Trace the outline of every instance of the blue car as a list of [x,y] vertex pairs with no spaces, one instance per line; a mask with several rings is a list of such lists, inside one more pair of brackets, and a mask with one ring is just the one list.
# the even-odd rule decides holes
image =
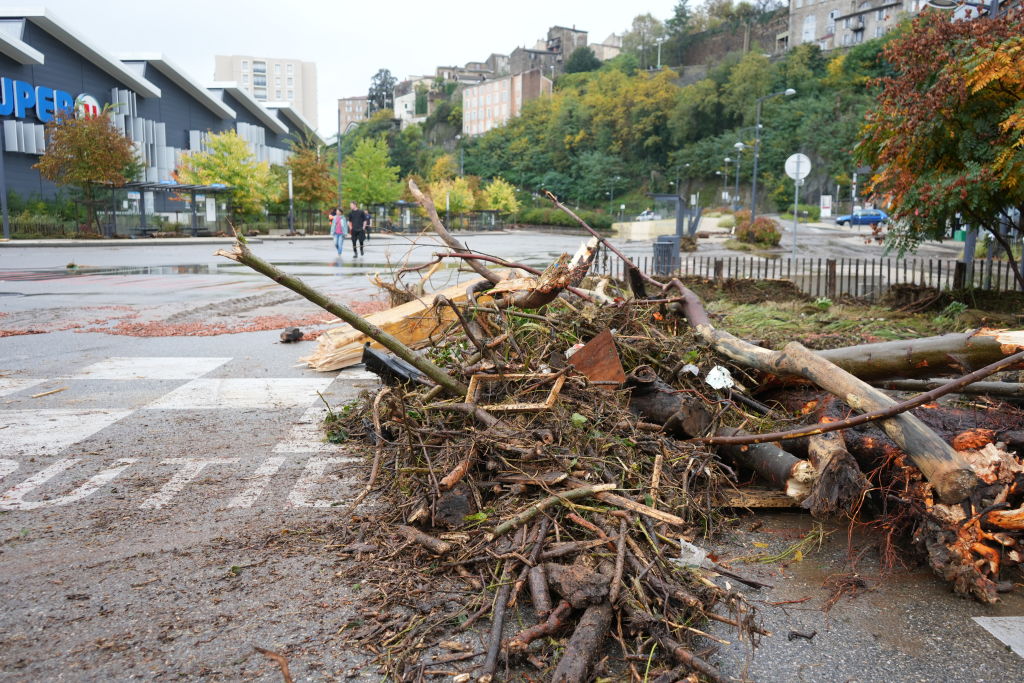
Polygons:
[[855,225],[869,225],[885,223],[888,219],[888,215],[883,211],[879,209],[862,209],[855,210],[853,214],[849,214],[835,217],[837,225],[843,226],[848,224]]

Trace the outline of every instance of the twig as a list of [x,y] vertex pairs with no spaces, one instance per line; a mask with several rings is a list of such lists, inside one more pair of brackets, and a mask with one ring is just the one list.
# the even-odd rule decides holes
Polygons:
[[35,394],[29,397],[33,399],[43,397],[65,391],[70,388],[66,386],[44,392]]
[[530,506],[516,515],[511,519],[500,524],[491,532],[487,534],[486,538],[489,542],[518,527],[527,522],[539,513],[553,505],[582,498],[615,489],[616,484],[601,484],[597,485],[579,487],[550,496]]
[[265,656],[276,663],[280,669],[282,677],[283,683],[294,683],[290,673],[287,659],[283,656],[277,653],[261,647],[254,646],[255,651]]
[[384,450],[381,433],[382,429],[379,416],[379,405],[382,398],[391,391],[390,387],[384,387],[378,393],[374,399],[372,406],[372,416],[377,440],[375,454],[368,481],[364,488],[342,513],[340,517],[345,518],[352,514],[369,494],[375,485],[383,457]]
[[513,561],[506,561],[502,568],[501,583],[494,606],[489,646],[486,659],[482,668],[482,672],[478,679],[478,683],[490,683],[497,666],[497,660],[501,644],[501,637],[504,625],[507,604],[512,588],[510,567]]
[[422,546],[435,554],[442,555],[450,551],[452,547],[450,543],[443,541],[407,525],[397,525],[396,529],[409,540]]
[[611,583],[609,595],[609,602],[614,606],[617,602],[622,584],[622,578],[624,569],[625,561],[626,544],[625,540],[628,528],[628,521],[625,519],[620,519],[619,536],[616,560],[614,574]]
[[565,626],[565,620],[572,610],[571,604],[563,599],[556,608],[547,616],[546,620],[518,633],[509,640],[506,646],[509,653],[520,653],[525,652],[532,641],[545,636],[553,634]]

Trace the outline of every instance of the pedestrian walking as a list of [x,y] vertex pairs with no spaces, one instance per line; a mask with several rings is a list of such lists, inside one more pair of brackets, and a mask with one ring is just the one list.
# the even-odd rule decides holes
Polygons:
[[365,253],[365,242],[366,234],[365,230],[369,220],[369,215],[359,207],[355,201],[350,202],[350,210],[348,214],[348,221],[354,253],[355,256],[359,256]]
[[348,231],[348,223],[344,214],[340,208],[335,207],[330,211],[331,231],[334,241],[336,250],[338,255],[342,256],[344,242]]

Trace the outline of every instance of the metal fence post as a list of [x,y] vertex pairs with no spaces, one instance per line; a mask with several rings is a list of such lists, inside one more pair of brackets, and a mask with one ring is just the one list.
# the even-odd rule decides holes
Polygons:
[[834,300],[837,295],[837,282],[836,259],[826,259],[826,284],[825,282],[826,297]]

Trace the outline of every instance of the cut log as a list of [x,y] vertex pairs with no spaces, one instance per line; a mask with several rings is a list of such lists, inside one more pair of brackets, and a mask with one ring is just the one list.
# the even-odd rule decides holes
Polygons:
[[869,344],[819,351],[818,355],[863,380],[873,380],[920,377],[932,377],[953,374],[966,374],[1024,349],[1024,331],[1013,331],[990,329],[982,329],[972,332],[951,334],[919,339]]
[[[812,464],[785,451],[776,443],[764,443],[747,445],[719,445],[719,453],[742,468],[755,473],[778,490],[784,491],[788,497],[797,502],[803,501],[808,495],[817,475]],[[729,436],[747,433],[741,430],[730,428],[725,428],[718,431],[718,435]]]
[[591,669],[604,650],[602,646],[611,624],[613,613],[612,606],[605,602],[587,608],[577,625],[550,680],[557,683],[585,683],[591,679]]

